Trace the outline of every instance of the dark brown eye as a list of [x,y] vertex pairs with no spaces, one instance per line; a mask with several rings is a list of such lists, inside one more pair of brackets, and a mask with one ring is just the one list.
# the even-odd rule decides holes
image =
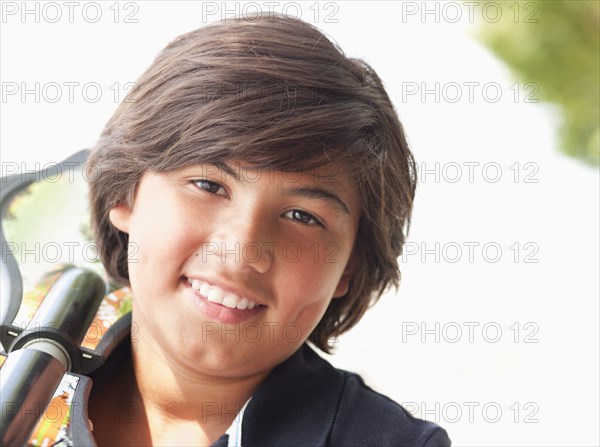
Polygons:
[[289,218],[302,224],[309,225],[319,226],[323,227],[322,223],[316,218],[311,214],[301,210],[297,209],[292,209],[284,214]]
[[214,194],[221,195],[225,195],[225,191],[224,191],[222,186],[215,182],[207,180],[202,179],[200,180],[194,180],[193,183],[197,185],[201,189],[209,193]]

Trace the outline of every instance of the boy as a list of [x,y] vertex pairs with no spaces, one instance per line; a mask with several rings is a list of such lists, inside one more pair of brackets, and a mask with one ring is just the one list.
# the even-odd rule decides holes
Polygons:
[[[104,266],[113,279],[131,287],[134,298],[130,320],[136,336],[115,337],[107,362],[93,373],[88,415],[94,434],[74,419],[74,442],[108,445],[283,445],[369,445],[450,446],[446,432],[435,424],[412,418],[403,408],[365,386],[357,375],[335,369],[308,347],[306,340],[328,353],[330,339],[350,329],[386,288],[399,282],[397,259],[401,255],[415,190],[415,165],[398,118],[377,74],[363,61],[348,58],[318,30],[302,21],[270,14],[218,23],[180,36],[161,52],[107,124],[90,159],[94,179],[90,188],[92,223]],[[116,419],[113,408],[125,409]]]

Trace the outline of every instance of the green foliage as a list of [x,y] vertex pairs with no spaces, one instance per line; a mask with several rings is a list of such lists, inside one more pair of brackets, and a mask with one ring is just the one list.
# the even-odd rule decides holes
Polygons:
[[59,265],[70,264],[92,269],[102,276],[106,276],[93,244],[89,227],[89,213],[87,199],[87,184],[81,175],[74,175],[72,180],[68,174],[57,178],[43,179],[30,185],[13,198],[8,207],[6,216],[1,221],[2,229],[24,279],[27,287],[33,287],[39,278]]
[[121,301],[119,310],[118,311],[118,316],[120,317],[132,311],[132,301],[130,296],[125,298]]
[[535,82],[539,87],[538,99],[560,105],[563,122],[560,130],[561,150],[592,165],[600,165],[600,1],[557,0],[532,2],[483,2],[501,4],[503,17],[495,23],[484,21],[478,36],[496,55],[505,61],[523,82]]

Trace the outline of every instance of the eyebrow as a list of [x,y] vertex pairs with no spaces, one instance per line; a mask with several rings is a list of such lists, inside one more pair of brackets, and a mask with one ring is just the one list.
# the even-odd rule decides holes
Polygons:
[[223,162],[213,162],[215,163],[211,163],[219,169],[223,171],[228,175],[232,177],[233,177],[236,182],[240,182],[241,178],[239,174],[232,168],[227,164]]
[[[327,201],[335,206],[341,211],[346,214],[351,214],[347,206],[341,198],[336,194],[328,190],[316,187],[295,187],[293,188],[285,189],[285,195],[289,196],[302,197]],[[237,172],[227,164],[223,162],[215,162],[214,165],[232,177],[233,177],[236,182],[241,182],[241,177]]]
[[339,196],[332,192],[327,190],[315,187],[296,187],[296,188],[285,189],[285,195],[292,196],[305,197],[311,199],[317,199],[326,201],[336,206],[341,211],[346,214],[350,214],[349,209]]

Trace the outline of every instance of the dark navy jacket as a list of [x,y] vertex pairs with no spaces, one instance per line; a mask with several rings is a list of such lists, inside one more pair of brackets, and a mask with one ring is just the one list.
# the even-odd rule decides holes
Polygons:
[[[435,424],[414,418],[402,407],[388,398],[367,387],[358,375],[334,368],[305,344],[289,359],[277,367],[259,388],[246,409],[242,424],[242,446],[414,446],[442,447],[451,445],[445,430]],[[272,412],[267,409],[271,406],[277,409]]]
[[[434,423],[414,418],[403,407],[369,388],[358,375],[335,368],[305,344],[285,362],[276,367],[257,389],[244,412],[242,422],[242,447],[295,446],[374,446],[441,447],[450,446],[450,440],[445,430]],[[111,346],[99,346],[109,354],[115,350],[106,363],[90,376],[97,379],[119,366],[120,360],[131,353],[129,331],[121,331],[121,336],[112,339]],[[88,426],[86,412],[77,412],[71,422],[71,439],[74,445],[96,445]],[[93,383],[84,376],[82,386],[77,387],[74,399],[86,403]],[[226,434],[213,445],[219,447],[227,445]]]

